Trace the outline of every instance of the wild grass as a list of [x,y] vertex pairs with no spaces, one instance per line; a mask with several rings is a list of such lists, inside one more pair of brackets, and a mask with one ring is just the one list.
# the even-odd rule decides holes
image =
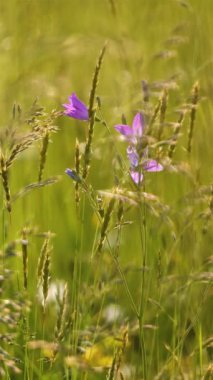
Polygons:
[[[109,0],[88,2],[84,5],[75,1],[12,1],[1,3],[0,29],[1,41],[0,67],[2,73],[0,93],[1,114],[0,145],[1,198],[0,285],[0,375],[1,379],[138,380],[166,379],[207,380],[213,377],[212,355],[213,351],[212,324],[212,230],[213,192],[212,173],[212,67],[212,16],[213,6],[211,1],[131,1]],[[164,171],[153,173],[143,170],[143,180],[139,185],[132,181],[126,150],[128,143],[114,130],[114,125],[121,123],[131,125],[136,112],[142,112],[145,122],[143,137],[137,147],[141,162],[146,155],[162,164]],[[62,105],[73,91],[88,106],[89,122],[77,120],[64,115]],[[73,171],[70,179],[64,172],[68,166]]]

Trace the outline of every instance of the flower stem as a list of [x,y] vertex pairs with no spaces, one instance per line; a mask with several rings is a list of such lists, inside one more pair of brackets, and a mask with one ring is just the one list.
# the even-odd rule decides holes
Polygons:
[[[141,349],[141,353],[143,372],[143,376],[144,380],[147,380],[147,369],[146,350],[143,327],[145,307],[145,276],[147,257],[147,249],[146,222],[146,206],[144,200],[143,201],[142,205],[140,202],[139,211],[140,230],[141,246],[141,253],[142,251],[141,258],[142,268],[141,289],[140,300],[138,320],[139,320],[140,341]],[[145,177],[144,175],[143,182],[143,192],[145,192]],[[140,197],[141,190],[140,186],[139,188],[138,186],[139,195]]]

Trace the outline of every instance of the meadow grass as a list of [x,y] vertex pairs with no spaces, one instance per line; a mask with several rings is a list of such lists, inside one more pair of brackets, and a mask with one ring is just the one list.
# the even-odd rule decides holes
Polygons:
[[[162,0],[101,0],[87,1],[12,0],[0,3],[0,65],[1,71],[0,102],[1,106],[0,153],[1,190],[0,293],[0,379],[128,380],[211,379],[213,375],[212,356],[213,339],[212,334],[212,232],[213,190],[212,145],[212,62],[213,5],[211,0]],[[113,127],[119,123],[131,125],[136,112],[142,112],[145,122],[144,134],[137,147],[140,163],[139,176],[143,173],[143,181],[137,185],[130,176],[130,165],[126,152],[128,144]],[[62,106],[73,92],[88,106],[88,121],[77,120],[64,115]],[[146,172],[143,162],[147,149],[150,158],[155,159],[163,166],[164,171],[153,173]],[[65,168],[71,168],[72,179],[65,174]]]

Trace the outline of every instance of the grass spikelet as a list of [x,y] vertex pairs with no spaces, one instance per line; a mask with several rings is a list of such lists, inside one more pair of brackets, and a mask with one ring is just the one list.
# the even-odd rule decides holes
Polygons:
[[7,165],[4,158],[3,154],[1,154],[0,163],[1,161],[1,172],[3,188],[5,193],[6,203],[6,207],[9,213],[11,213],[12,210],[11,205],[11,198],[9,186],[8,177],[8,172]]
[[172,144],[170,146],[168,154],[168,155],[171,159],[172,157],[177,145],[177,141],[179,136],[180,129],[183,122],[184,116],[185,115],[184,112],[181,112],[179,116],[178,122],[177,122],[175,127],[174,132],[172,139]]
[[59,176],[55,177],[49,178],[41,182],[35,182],[28,185],[23,188],[15,194],[12,197],[12,201],[16,201],[17,199],[22,197],[24,196],[33,190],[41,188],[47,186],[52,185],[56,183],[60,180],[60,177]]
[[107,231],[111,217],[112,213],[115,204],[115,200],[113,197],[109,202],[107,209],[105,212],[105,213],[102,226],[101,227],[100,239],[98,245],[97,249],[97,253],[100,253],[103,247],[104,242],[106,237]]
[[196,82],[193,87],[192,92],[192,101],[190,117],[190,122],[188,136],[188,142],[187,149],[188,153],[190,153],[192,148],[192,141],[194,129],[195,122],[196,116],[197,106],[199,98],[199,84],[200,83]]
[[[128,339],[128,328],[125,328],[122,338],[117,340],[122,344],[116,349],[113,359],[112,364],[109,370],[108,377],[107,375],[107,380],[113,380],[118,378],[118,375],[122,360],[126,347]],[[122,379],[123,374],[119,377]]]
[[[81,157],[80,154],[79,143],[78,139],[76,139],[75,152],[75,170],[77,175],[81,174],[80,173],[80,161]],[[78,207],[80,199],[79,188],[79,182],[76,181],[75,184],[75,200],[77,207]]]
[[10,154],[8,159],[6,161],[6,168],[8,169],[12,164],[19,154],[30,147],[33,143],[41,138],[41,134],[39,133],[33,132],[26,135],[27,136],[21,138],[20,140],[13,148]]
[[25,228],[23,228],[22,233],[22,238],[21,242],[22,250],[23,270],[23,281],[24,289],[27,290],[28,280],[28,251],[27,247],[28,247],[27,233],[27,229]]
[[109,370],[108,377],[107,375],[107,380],[113,380],[115,379],[116,367],[116,355],[117,357],[116,353],[113,358],[112,364]]
[[63,296],[63,298],[59,309],[58,316],[55,329],[55,337],[57,341],[58,342],[62,341],[64,337],[64,326],[66,318],[67,304],[67,299],[68,293],[67,282],[64,287]]
[[42,276],[42,281],[43,299],[43,310],[45,311],[46,304],[46,300],[48,295],[49,284],[50,276],[50,252],[48,251],[46,251],[46,254],[44,258],[44,262]]
[[90,94],[89,103],[89,114],[90,118],[91,116],[94,111],[94,104],[96,93],[97,86],[99,77],[100,70],[102,65],[103,59],[106,49],[106,42],[104,46],[102,49],[98,58],[94,73],[92,82],[92,86]]
[[100,70],[102,65],[103,59],[106,49],[106,44],[105,44],[99,56],[95,69],[94,76],[93,74],[92,86],[89,99],[89,127],[87,139],[84,153],[84,157],[83,178],[84,180],[87,177],[90,164],[90,159],[91,147],[93,136],[94,127],[95,119],[95,112],[94,105],[99,76]]
[[162,136],[164,124],[167,107],[168,97],[168,90],[166,89],[164,89],[163,93],[160,100],[160,106],[159,113],[160,111],[159,119],[160,123],[158,133],[158,140],[160,140]]
[[42,276],[44,265],[45,260],[47,252],[49,251],[49,243],[50,239],[48,236],[44,241],[44,242],[41,249],[39,258],[38,263],[37,272],[38,282],[38,286],[39,284]]
[[151,119],[149,123],[147,135],[148,134],[150,135],[152,133],[152,129],[153,125],[155,122],[159,112],[161,104],[161,100],[160,98],[155,108],[154,107],[154,111],[151,117]]
[[42,180],[43,173],[46,160],[48,146],[49,144],[49,133],[50,132],[46,131],[44,136],[42,140],[42,144],[40,154],[40,163],[39,167],[38,182],[41,182]]

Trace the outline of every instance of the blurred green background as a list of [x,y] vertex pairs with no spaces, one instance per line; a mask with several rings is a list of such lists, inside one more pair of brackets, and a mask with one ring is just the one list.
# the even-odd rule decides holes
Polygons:
[[[174,111],[180,104],[186,102],[195,81],[199,80],[204,101],[199,112],[194,142],[194,167],[199,170],[199,175],[203,181],[212,176],[211,153],[211,105],[209,97],[212,90],[212,0],[198,1],[124,1],[54,1],[17,1],[11,0],[0,4],[1,16],[0,32],[1,40],[0,69],[2,74],[0,92],[1,116],[1,126],[7,125],[14,102],[19,103],[26,112],[35,99],[48,110],[61,109],[61,105],[73,91],[87,104],[96,59],[104,43],[108,40],[108,47],[101,73],[97,94],[101,97],[103,114],[114,136],[113,125],[119,122],[123,112],[130,124],[135,110],[142,108],[141,79],[153,84],[154,99],[161,93],[155,82],[174,80],[175,88],[170,90],[169,101],[173,108],[168,110],[168,120],[174,121],[176,117]],[[65,168],[74,166],[74,150],[76,136],[81,142],[85,139],[86,131],[85,124],[65,117],[59,120],[60,132],[52,138],[53,142],[49,149],[45,173],[46,177],[61,174],[64,179],[56,186],[17,202],[14,209],[16,224],[13,228],[17,229],[28,221],[39,225],[41,229],[57,231],[55,259],[59,273],[65,264],[73,245],[75,221],[72,186],[63,174]],[[113,162],[110,141],[105,140],[103,151],[100,140],[107,137],[107,131],[98,124],[95,131],[96,140],[94,147],[97,158],[94,162],[91,175],[94,186],[100,188],[107,188],[113,184],[114,178],[111,165],[102,166],[104,162]],[[38,164],[38,154],[33,150],[27,153],[34,158],[29,163],[27,155],[15,163],[16,169],[11,173],[12,193],[36,179]],[[159,184],[154,183],[155,192],[161,192],[165,199],[175,200],[179,191],[173,173],[168,179],[171,192],[167,191],[168,182],[163,181]],[[92,247],[88,236],[87,250]],[[63,251],[64,262],[60,262]],[[45,209],[41,204],[45,201]]]
[[[149,190],[170,206],[174,217],[183,222],[187,216],[186,205],[178,203],[187,192],[194,189],[196,185],[209,185],[212,180],[213,169],[212,162],[212,124],[213,58],[212,54],[213,18],[213,0],[110,0],[27,0],[9,0],[0,2],[0,70],[1,74],[0,97],[0,123],[3,128],[11,122],[13,103],[20,104],[23,112],[27,112],[35,99],[48,111],[55,109],[61,110],[69,95],[74,91],[87,105],[95,64],[100,51],[107,40],[108,45],[100,75],[97,93],[101,100],[103,118],[107,120],[112,136],[99,123],[95,128],[90,181],[95,189],[108,189],[114,186],[115,158],[116,154],[112,140],[116,142],[119,151],[125,155],[125,144],[119,142],[113,126],[119,123],[123,113],[130,125],[135,111],[144,109],[141,81],[146,80],[150,88],[152,103],[156,103],[162,89],[162,83],[170,85],[167,121],[177,121],[176,109],[188,101],[194,83],[198,80],[201,88],[200,102],[193,139],[193,149],[190,161],[193,180],[168,171],[149,178]],[[26,224],[37,226],[39,231],[51,231],[56,233],[52,258],[52,277],[69,281],[72,275],[74,255],[81,245],[84,279],[90,276],[89,265],[96,227],[96,219],[86,203],[83,235],[79,239],[79,222],[76,216],[73,184],[64,173],[65,167],[74,167],[75,141],[77,137],[83,143],[87,134],[86,123],[64,117],[58,118],[59,131],[50,137],[53,143],[49,146],[44,178],[61,174],[61,181],[55,185],[32,192],[14,203],[11,223],[6,214],[1,227],[6,227],[6,241],[18,238],[21,229]],[[189,275],[192,270],[198,268],[210,254],[212,241],[210,232],[204,239],[199,236],[202,226],[195,225],[194,229],[182,236],[181,245],[175,252],[175,258],[163,258],[165,266],[171,261],[170,274]],[[31,148],[15,162],[10,174],[11,192],[15,193],[25,186],[37,180],[39,160],[39,149]],[[160,221],[150,217],[148,251],[157,252],[172,242],[172,231]],[[138,258],[133,259],[134,254],[141,246],[134,223],[123,235],[121,263],[138,265]],[[42,240],[32,238],[30,242],[29,271],[33,276]],[[184,161],[188,159],[185,151],[189,118],[185,121],[180,144],[175,155],[176,160]],[[138,289],[134,271],[129,277],[132,289]],[[208,330],[210,317],[206,316],[205,323]],[[32,282],[28,284],[32,290],[35,283],[32,275]],[[155,262],[155,257],[150,256],[150,266]],[[120,297],[120,303],[126,304],[125,298]],[[134,210],[128,217],[135,219]],[[17,269],[17,260],[14,265]]]

